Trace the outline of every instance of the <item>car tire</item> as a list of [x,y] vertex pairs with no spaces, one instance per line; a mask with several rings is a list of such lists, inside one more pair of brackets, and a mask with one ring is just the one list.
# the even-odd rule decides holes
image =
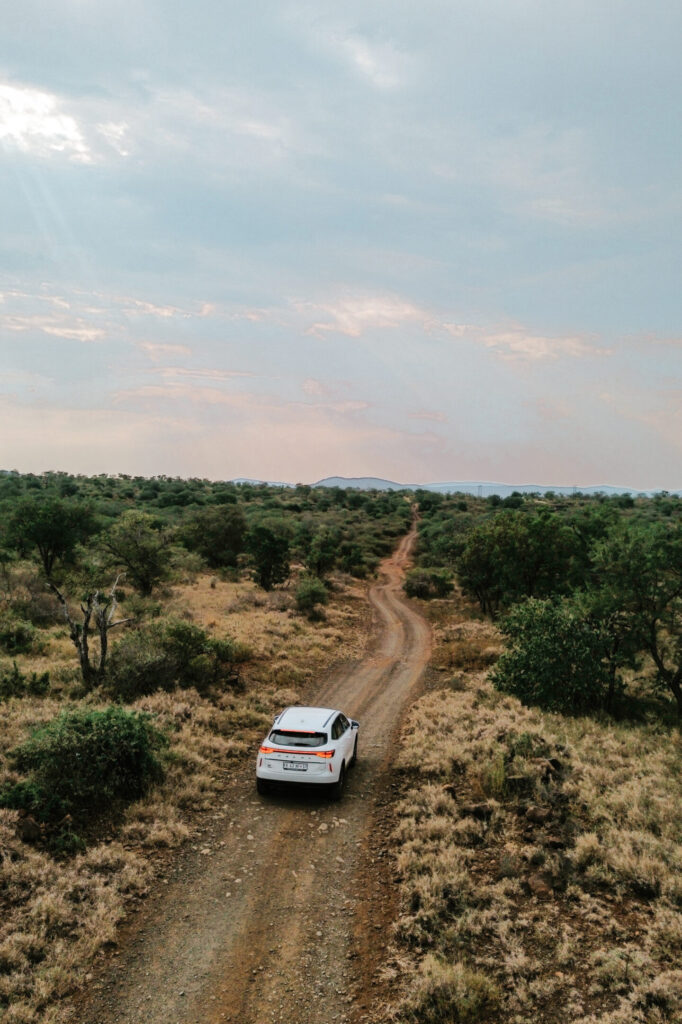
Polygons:
[[356,736],[354,744],[353,752],[349,767],[353,767],[356,764],[358,755],[358,737]]
[[256,777],[256,786],[258,794],[263,795],[268,795],[271,791],[270,783],[263,779]]
[[329,794],[331,800],[336,802],[341,800],[344,791],[346,774],[345,763],[343,763],[341,767],[338,780],[330,786],[330,790]]

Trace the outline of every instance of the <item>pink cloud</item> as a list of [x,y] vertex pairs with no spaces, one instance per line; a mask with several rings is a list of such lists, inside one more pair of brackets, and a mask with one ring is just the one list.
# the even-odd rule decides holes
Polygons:
[[440,412],[428,410],[418,410],[408,414],[408,418],[418,420],[422,420],[443,423],[447,422],[447,417]]

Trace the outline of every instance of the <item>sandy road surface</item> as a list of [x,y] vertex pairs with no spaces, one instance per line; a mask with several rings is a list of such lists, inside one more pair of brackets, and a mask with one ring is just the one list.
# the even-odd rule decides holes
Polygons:
[[368,594],[375,619],[374,641],[363,660],[332,675],[311,698],[317,704],[340,708],[361,722],[359,760],[350,774],[342,802],[335,804],[315,793],[256,796],[252,764],[235,774],[201,844],[179,860],[161,897],[144,908],[123,936],[121,955],[87,1004],[76,1007],[77,1019],[85,1024],[216,1024],[227,1021],[243,1023],[344,1024],[361,1020],[372,1007],[376,971],[390,923],[392,900],[390,878],[382,860],[380,808],[391,799],[391,750],[402,710],[430,655],[428,624],[401,600],[402,573],[416,535],[412,531],[382,568],[382,577]]

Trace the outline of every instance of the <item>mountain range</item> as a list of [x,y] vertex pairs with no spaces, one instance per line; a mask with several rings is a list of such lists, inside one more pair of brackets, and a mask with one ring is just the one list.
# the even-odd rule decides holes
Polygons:
[[[606,485],[592,486],[541,485],[537,484],[508,484],[486,481],[472,481],[438,482],[419,484],[402,483],[373,477],[359,477],[349,478],[337,476],[331,476],[312,483],[312,487],[329,487],[352,488],[364,490],[426,490],[445,494],[462,493],[483,497],[497,495],[502,498],[507,497],[513,493],[544,493],[548,491],[561,495],[570,495],[578,492],[588,495],[601,493],[607,495],[630,494],[641,494],[649,496],[661,492],[652,490],[639,490],[635,488]],[[268,483],[272,486],[290,487],[295,485],[287,483],[238,478],[233,483]],[[677,496],[682,496],[682,490],[669,492]]]

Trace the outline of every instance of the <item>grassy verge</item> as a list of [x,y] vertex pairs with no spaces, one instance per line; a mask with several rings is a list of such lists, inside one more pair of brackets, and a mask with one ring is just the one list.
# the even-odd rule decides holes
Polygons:
[[[220,806],[226,777],[250,755],[276,712],[305,692],[342,652],[349,658],[360,652],[365,639],[363,585],[343,577],[336,580],[324,621],[312,623],[294,612],[294,598],[284,589],[266,595],[247,582],[235,583],[204,575],[173,589],[163,601],[163,612],[208,628],[217,635],[230,634],[251,649],[250,661],[242,670],[242,689],[200,695],[193,689],[154,693],[127,706],[150,714],[169,738],[163,783],[116,816],[94,823],[84,852],[61,859],[51,852],[40,831],[30,834],[16,811],[0,810],[0,1017],[9,1024],[54,1024],[63,1018],[59,1001],[79,983],[96,955],[115,940],[117,927],[132,902],[144,897],[170,851],[198,831],[205,816]],[[92,710],[108,706],[100,693],[74,699],[73,650],[61,627],[48,632],[39,656],[17,658],[22,671],[49,670],[56,683],[46,697],[11,698],[0,705],[3,726],[0,738],[0,786],[14,778],[7,754],[36,727],[53,719],[60,711],[84,706]]]
[[430,1024],[443,1021],[518,1024],[672,1024],[682,1016],[682,804],[678,796],[682,751],[679,734],[655,720],[634,724],[540,713],[496,692],[487,681],[487,669],[500,645],[494,627],[472,619],[470,609],[456,599],[431,605],[440,680],[412,709],[405,728],[399,765],[405,787],[395,836],[402,911],[396,927],[396,983],[401,993],[389,1017],[404,1024]]

